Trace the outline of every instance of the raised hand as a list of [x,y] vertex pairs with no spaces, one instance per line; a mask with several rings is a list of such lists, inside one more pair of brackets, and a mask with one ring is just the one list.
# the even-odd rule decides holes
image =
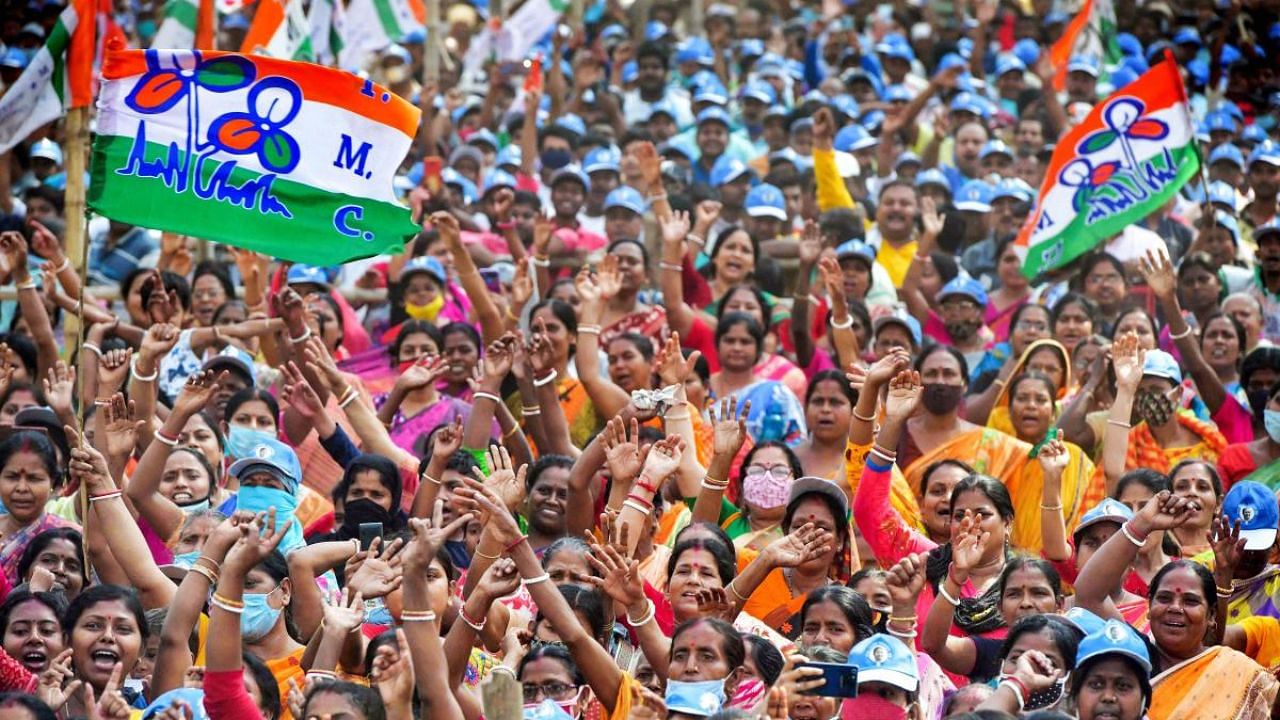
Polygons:
[[1168,530],[1180,527],[1191,521],[1200,510],[1200,505],[1197,500],[1173,494],[1166,490],[1159,493],[1145,504],[1134,519],[1147,527],[1148,531]]
[[134,401],[125,399],[122,393],[117,393],[112,396],[110,403],[100,408],[104,415],[105,451],[114,458],[127,458],[132,454],[136,446],[138,436],[148,421],[136,419]]
[[303,352],[306,358],[308,366],[319,376],[328,382],[330,390],[344,385],[346,381],[342,373],[337,366],[331,354],[318,337],[311,337],[303,346]]
[[634,558],[629,558],[615,546],[611,545],[592,545],[592,553],[587,555],[587,560],[600,576],[586,576],[585,580],[624,608],[637,608],[644,603],[645,599],[642,580],[639,574],[638,561]]
[[815,149],[824,150],[832,150],[833,142],[836,131],[836,123],[830,109],[822,107],[812,115],[813,127],[813,142]]
[[695,206],[694,215],[695,227],[705,230],[713,226],[720,216],[722,207],[720,202],[713,200],[705,200],[700,202]]
[[14,231],[6,231],[0,234],[0,272],[7,276],[13,283],[18,284],[29,280],[27,244],[21,233]]
[[816,527],[810,523],[805,523],[788,534],[770,543],[763,552],[768,558],[773,567],[796,567],[829,551],[836,537],[830,532]]
[[1245,552],[1245,539],[1240,537],[1241,524],[1238,520],[1234,525],[1225,514],[1220,514],[1214,519],[1209,536],[1214,555],[1214,576],[1229,580],[1234,577],[1234,572]]
[[817,667],[800,665],[810,662],[808,658],[798,653],[794,653],[787,658],[775,687],[781,689],[785,696],[804,694],[821,687],[825,684],[822,670]]
[[528,262],[521,262],[516,264],[515,273],[512,281],[511,294],[511,309],[516,316],[527,304],[533,295],[534,283],[529,271]]
[[259,513],[252,521],[240,523],[237,527],[240,533],[240,537],[228,552],[223,563],[224,572],[236,572],[243,575],[259,564],[277,548],[294,520],[290,518],[277,527],[276,512],[274,506],[265,513]]
[[682,437],[675,435],[671,435],[653,444],[643,467],[642,474],[659,484],[677,470],[685,450],[685,443]]
[[1115,372],[1117,389],[1135,392],[1142,378],[1145,358],[1145,350],[1140,347],[1136,333],[1130,331],[1113,342],[1111,352],[1112,364]]
[[376,540],[357,567],[354,572],[348,575],[347,586],[363,595],[366,600],[386,596],[400,587],[404,576],[402,545],[401,540],[397,539],[385,545]]
[[545,332],[539,330],[535,330],[525,348],[525,353],[535,377],[540,378],[550,371],[555,369],[554,350]]
[[514,468],[510,455],[505,446],[491,447],[486,451],[490,474],[486,477],[478,467],[473,468],[472,472],[479,481],[491,488],[509,512],[515,512],[525,500],[527,490],[525,481],[528,469],[528,465],[521,465],[518,470]]
[[663,243],[668,244],[682,244],[688,236],[690,229],[690,219],[687,211],[675,211],[671,215],[660,221]]
[[174,325],[165,322],[161,322],[151,326],[143,336],[139,351],[141,359],[146,359],[153,369],[158,361],[169,353],[179,340],[180,330]]
[[811,268],[817,263],[822,251],[821,237],[817,223],[807,219],[799,245],[799,259],[802,267]]
[[447,361],[443,356],[431,355],[424,355],[403,370],[401,374],[396,380],[396,385],[406,392],[416,390],[434,384],[447,369]]
[[447,540],[453,536],[475,517],[472,513],[463,513],[446,525],[438,520],[444,504],[438,500],[436,518],[432,520],[412,517],[409,521],[409,528],[413,534],[412,539],[406,544],[399,556],[404,574],[414,578],[425,578],[431,562]]
[[955,578],[962,581],[968,577],[972,570],[980,564],[990,533],[982,529],[980,524],[974,517],[965,517],[960,522],[959,530],[952,542],[952,566]]
[[609,254],[601,261],[597,275],[597,281],[601,298],[607,300],[616,296],[621,291],[621,275],[618,269],[617,255]]
[[271,303],[275,314],[284,320],[291,339],[297,339],[304,336],[308,327],[306,320],[306,309],[304,299],[289,286],[280,292],[271,296]]
[[686,359],[681,349],[679,333],[672,332],[661,348],[655,359],[655,369],[662,383],[667,386],[674,385],[682,385],[693,371],[697,361],[701,356],[699,351],[693,351]]
[[937,209],[936,203],[932,197],[924,196],[921,200],[921,221],[923,228],[923,235],[928,236],[928,243],[930,247],[942,231],[945,221],[945,214],[940,214]]
[[513,560],[509,558],[501,558],[493,561],[481,577],[474,591],[481,593],[482,597],[494,600],[509,596],[519,588],[521,583],[521,578]]
[[326,602],[323,608],[323,623],[326,629],[330,629],[343,636],[361,627],[365,619],[364,598],[359,590],[355,590],[349,585],[342,589],[341,597],[338,601],[331,604]]
[[498,494],[484,484],[472,478],[465,478],[463,486],[454,490],[455,501],[472,517],[479,521],[486,532],[491,532],[505,548],[519,542],[524,535],[511,512]]
[[606,455],[606,462],[614,482],[620,482],[630,485],[639,475],[643,465],[639,445],[639,422],[633,417],[630,422],[631,431],[628,435],[626,421],[619,417],[614,417],[609,420],[601,436],[602,445]]
[[583,306],[593,308],[598,312],[603,295],[598,279],[588,266],[583,266],[574,278],[575,289]]
[[550,218],[540,214],[535,217],[534,226],[532,248],[534,256],[543,258],[547,257],[549,244],[554,231],[554,227]]
[[142,288],[143,294],[146,298],[146,311],[153,324],[170,323],[181,306],[175,288],[165,288],[161,274],[157,271],[153,271],[150,277],[144,281]]
[[303,375],[295,363],[291,361],[281,367],[284,384],[282,385],[281,396],[292,408],[309,421],[313,420],[327,412],[324,404],[315,390]]
[[123,665],[117,662],[102,692],[102,696],[95,701],[94,691],[91,685],[87,683],[81,686],[82,700],[86,708],[92,708],[91,720],[128,720],[132,709],[119,690],[123,673]]
[[738,407],[736,395],[721,399],[719,415],[717,416],[714,401],[708,409],[708,416],[713,425],[713,454],[735,458],[747,438],[746,422],[750,409],[750,400],[746,400]]
[[446,459],[450,457],[461,448],[463,437],[463,423],[461,417],[457,417],[452,424],[441,427],[432,437],[432,457]]
[[415,677],[411,651],[404,628],[397,628],[396,635],[397,645],[395,649],[385,644],[379,647],[373,659],[371,678],[381,697],[390,717],[395,715],[390,710],[397,709],[405,710],[405,715],[411,714],[412,699],[415,686]]
[[660,191],[663,187],[661,177],[661,159],[653,143],[647,141],[633,144],[630,151],[638,163],[641,176],[651,192]]
[[1148,249],[1144,257],[1140,259],[1139,270],[1143,276],[1148,286],[1156,297],[1162,300],[1175,299],[1177,282],[1175,270],[1170,259],[1165,253],[1152,249]]
[[482,360],[483,376],[492,383],[499,385],[511,370],[514,364],[514,354],[515,346],[518,342],[517,336],[513,333],[507,333],[489,345]]
[[1018,657],[1015,666],[1014,677],[1018,678],[1030,692],[1045,690],[1053,686],[1062,675],[1062,670],[1055,667],[1052,661],[1042,652],[1035,650],[1028,650]]
[[1057,429],[1054,435],[1041,446],[1038,456],[1038,460],[1042,468],[1045,477],[1060,478],[1070,461],[1070,455],[1066,445],[1062,438],[1062,430]]
[[818,262],[818,268],[822,283],[827,292],[832,308],[848,307],[846,295],[845,295],[843,274],[836,260],[830,257],[823,257]]
[[[173,406],[172,412],[176,413],[183,417],[190,417],[203,410],[219,387],[219,383],[226,375],[226,371],[217,372],[210,370],[197,372],[189,376]],[[287,367],[297,372],[296,366],[291,364]]]
[[45,226],[36,220],[30,219],[27,223],[31,230],[31,240],[30,247],[36,254],[49,262],[49,269],[53,270],[60,266],[65,259],[64,251],[56,235]]
[[905,370],[900,372],[890,381],[889,388],[885,402],[885,413],[887,418],[895,420],[904,421],[914,413],[919,405],[923,387],[919,373],[913,370]]
[[74,366],[69,367],[64,361],[58,360],[53,367],[49,368],[48,377],[43,380],[43,386],[49,406],[57,412],[60,417],[68,417],[73,411],[73,400],[75,392],[76,378],[76,371]]

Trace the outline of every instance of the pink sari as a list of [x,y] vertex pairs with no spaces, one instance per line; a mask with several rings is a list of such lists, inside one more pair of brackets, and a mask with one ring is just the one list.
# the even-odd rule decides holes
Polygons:
[[765,357],[754,369],[753,375],[759,380],[766,380],[775,381],[787,387],[797,398],[802,400],[805,396],[807,385],[807,379],[803,370],[781,355],[775,354]]

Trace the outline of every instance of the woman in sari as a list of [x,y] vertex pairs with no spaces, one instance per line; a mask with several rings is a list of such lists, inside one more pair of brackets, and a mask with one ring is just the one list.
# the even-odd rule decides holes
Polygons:
[[[1153,579],[1148,596],[1151,638],[1156,650],[1154,658],[1153,699],[1149,716],[1152,720],[1169,720],[1192,717],[1204,720],[1228,720],[1270,717],[1278,686],[1275,676],[1244,654],[1225,646],[1205,646],[1205,638],[1211,632],[1217,597],[1215,575],[1202,565],[1181,559],[1168,563]],[[1082,569],[1076,585],[1076,605],[1107,619],[1122,619],[1110,596],[1139,550],[1136,545],[1155,532],[1172,530],[1188,523],[1197,507],[1197,501],[1162,491],[1105,543]],[[1231,533],[1222,533],[1214,554],[1224,554],[1236,542]]]
[[[1061,403],[1072,387],[1071,363],[1066,349],[1058,342],[1050,338],[1034,340],[1027,345],[1013,364],[1002,367],[998,375],[982,393],[966,398],[966,418],[1010,435],[1017,435],[1014,423],[1010,421],[1009,401],[1010,397],[1010,383],[1025,372],[1036,371],[1048,377],[1057,389],[1054,396],[1053,419],[1057,418],[1062,411]],[[1022,437],[1033,444],[1039,440],[1032,441]]]
[[795,449],[806,474],[836,480],[844,474],[845,455],[851,420],[851,412],[857,397],[842,372],[833,369],[820,372],[812,379],[805,395],[806,422],[810,431],[809,436]]
[[642,243],[631,239],[619,239],[610,244],[602,264],[601,278],[617,277],[617,286],[601,287],[606,301],[600,321],[600,344],[606,349],[615,338],[627,333],[634,333],[646,336],[659,343],[664,341],[669,332],[665,308],[661,305],[648,305],[638,300],[638,294],[647,281],[648,255]]
[[1030,294],[1030,283],[1021,270],[1022,263],[1014,242],[1016,236],[1010,235],[997,242],[996,250],[997,264],[996,273],[1000,282],[999,287],[990,293],[984,317],[984,323],[992,331],[996,342],[1004,342],[1010,335],[1012,325],[1011,320],[1018,309],[1028,302]]
[[[781,528],[794,480],[803,474],[801,464],[795,453],[782,442],[766,441],[751,448],[744,458],[731,495],[737,499],[736,505],[723,497],[725,491],[703,485],[692,509],[691,522],[714,522],[725,531],[737,549],[761,550],[784,534]],[[726,462],[722,455],[714,463],[708,473],[717,472]]]
[[442,343],[439,329],[427,321],[410,319],[401,325],[395,341],[389,349],[391,360],[398,373],[392,390],[373,399],[380,418],[396,445],[409,452],[423,456],[423,445],[429,433],[438,426],[452,423],[455,418],[462,418],[464,424],[471,413],[471,404],[454,397],[441,394],[435,383],[446,372],[445,360],[439,356]]
[[0,443],[0,498],[7,513],[0,516],[0,567],[3,571],[6,589],[22,582],[18,572],[19,564],[27,547],[36,536],[49,529],[77,526],[73,523],[46,511],[46,504],[60,486],[63,475],[59,469],[54,446],[45,433],[32,430],[19,430]]
[[1232,444],[1226,447],[1219,457],[1219,468],[1224,484],[1228,487],[1240,480],[1248,480],[1261,483],[1274,490],[1280,490],[1280,382],[1270,388],[1266,402],[1257,414],[1262,416],[1265,432],[1252,442]]
[[1006,340],[997,343],[987,350],[982,359],[972,371],[970,380],[977,390],[984,391],[1003,375],[1005,366],[1022,358],[1027,348],[1033,341],[1050,338],[1051,315],[1049,309],[1042,305],[1031,303],[1023,303],[1010,315],[1009,332]]
[[763,352],[765,331],[755,317],[746,313],[730,312],[722,318],[716,329],[716,354],[720,362],[720,369],[710,376],[710,389],[712,397],[722,398],[736,395],[740,404],[750,403],[750,412],[745,422],[752,441],[780,440],[793,445],[807,434],[804,411],[797,396],[784,384],[759,376],[758,369]]
[[[590,399],[582,382],[570,374],[570,362],[575,350],[573,340],[578,334],[577,318],[572,307],[563,300],[544,299],[533,306],[529,323],[538,336],[545,339],[545,346],[537,345],[544,350],[529,356],[536,376],[532,381],[538,386],[554,381],[562,410],[569,423],[570,437],[575,447],[584,448],[604,424]],[[508,406],[514,414],[522,410],[516,403],[520,401],[518,395],[508,399]],[[537,397],[522,399],[526,406],[537,406]],[[524,417],[523,421],[526,425],[530,418]]]

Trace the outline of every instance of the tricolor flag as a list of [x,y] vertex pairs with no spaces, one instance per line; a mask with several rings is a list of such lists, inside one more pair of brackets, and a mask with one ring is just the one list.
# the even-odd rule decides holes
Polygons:
[[351,0],[346,4],[339,63],[342,68],[353,70],[361,70],[370,54],[378,52],[399,41],[413,30],[421,28],[425,25],[425,7],[422,0]]
[[506,19],[496,31],[477,34],[470,43],[463,65],[469,71],[478,70],[494,56],[500,62],[518,62],[528,58],[533,47],[553,29],[570,6],[569,0],[527,0]]
[[92,66],[94,58],[94,0],[77,0],[64,9],[51,30],[44,46],[39,49],[18,79],[0,98],[0,152],[6,152],[40,127],[61,117],[68,108],[88,106],[92,100]]
[[343,48],[343,29],[345,25],[345,9],[341,0],[312,0],[308,12],[308,22],[311,34],[311,44],[316,62],[323,64],[335,64]]
[[417,231],[407,208],[397,202],[391,184],[418,128],[419,109],[384,88],[344,72],[312,64],[220,52],[133,50],[109,52],[104,68],[91,165],[90,207],[101,215],[127,223],[192,235],[298,262],[327,266],[401,249]]
[[302,0],[263,0],[259,4],[252,23],[243,40],[241,52],[264,55],[277,58],[297,60],[314,60],[311,42],[311,31],[308,18]]
[[1096,105],[1083,122],[1071,129],[1056,146],[1034,210],[1020,231],[1015,245],[1023,256],[1023,272],[1029,278],[1064,265],[1158,209],[1201,167],[1185,90],[1175,61],[1167,53],[1165,59],[1135,81]]
[[187,49],[210,50],[214,48],[215,25],[214,0],[167,0],[164,7],[164,19],[152,40],[151,47],[158,49]]
[[1114,8],[1112,0],[1085,0],[1076,15],[1068,25],[1061,36],[1049,49],[1049,58],[1054,69],[1053,86],[1058,91],[1064,90],[1068,64],[1073,57],[1081,56],[1097,60],[1099,68],[1106,72],[1108,64],[1115,64],[1122,58],[1116,39],[1116,25]]

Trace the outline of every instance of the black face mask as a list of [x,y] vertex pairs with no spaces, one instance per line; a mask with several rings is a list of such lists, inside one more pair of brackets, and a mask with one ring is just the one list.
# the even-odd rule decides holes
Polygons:
[[963,386],[937,383],[924,384],[922,403],[928,412],[935,415],[945,415],[953,411],[958,407],[963,396]]
[[356,538],[359,533],[359,526],[364,523],[381,523],[385,530],[392,524],[392,517],[389,511],[372,500],[362,498],[348,502],[345,506],[342,529],[342,534],[350,538]]
[[1255,418],[1261,419],[1264,414],[1264,410],[1270,398],[1268,389],[1264,388],[1247,392],[1247,396],[1251,410]]

